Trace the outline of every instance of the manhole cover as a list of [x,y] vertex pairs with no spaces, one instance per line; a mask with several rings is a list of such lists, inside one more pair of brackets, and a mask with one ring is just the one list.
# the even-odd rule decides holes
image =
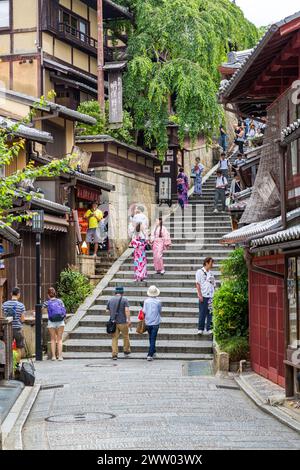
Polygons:
[[183,365],[183,375],[188,376],[209,376],[213,375],[213,365],[212,361],[201,361],[199,362],[189,362]]
[[49,422],[58,423],[72,423],[89,422],[100,421],[110,419],[112,419],[116,417],[115,415],[108,413],[80,413],[76,414],[72,414],[58,415],[51,416],[46,418],[45,421]]
[[113,367],[117,367],[117,364],[103,364],[97,363],[99,364],[87,364],[86,367],[91,368],[98,368]]

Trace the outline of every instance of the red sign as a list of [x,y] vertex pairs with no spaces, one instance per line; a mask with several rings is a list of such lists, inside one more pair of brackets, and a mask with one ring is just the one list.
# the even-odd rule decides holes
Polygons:
[[97,190],[92,189],[82,186],[77,186],[77,198],[91,202],[98,202],[101,194],[101,192]]

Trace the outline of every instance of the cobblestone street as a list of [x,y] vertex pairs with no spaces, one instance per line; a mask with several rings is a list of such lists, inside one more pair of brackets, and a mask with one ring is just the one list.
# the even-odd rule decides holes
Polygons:
[[[193,373],[194,368],[188,367],[188,363],[177,361],[156,361],[152,363],[135,360],[120,360],[116,365],[109,360],[103,361],[71,360],[60,363],[44,362],[37,365],[37,381],[42,384],[42,388],[29,416],[23,432],[24,449],[71,449],[75,450],[88,449],[108,450],[113,449],[175,449],[179,450],[210,449],[300,449],[300,436],[296,433],[261,411],[239,390],[233,380],[221,380],[209,375],[201,376],[187,375],[188,369]],[[210,369],[208,363],[202,373],[209,374]],[[50,387],[64,384],[64,388],[50,388]]]

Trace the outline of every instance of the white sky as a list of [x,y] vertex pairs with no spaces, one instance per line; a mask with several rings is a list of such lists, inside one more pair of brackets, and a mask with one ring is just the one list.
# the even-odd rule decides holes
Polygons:
[[296,11],[300,11],[300,0],[236,0],[236,4],[241,7],[244,13],[247,18],[258,26],[267,26],[295,13]]

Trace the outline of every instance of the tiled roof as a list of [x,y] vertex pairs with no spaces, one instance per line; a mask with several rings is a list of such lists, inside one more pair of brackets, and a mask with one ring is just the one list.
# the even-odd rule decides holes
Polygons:
[[[82,122],[91,125],[95,125],[97,120],[87,115],[50,101],[46,100],[44,105],[38,106],[38,109],[43,110],[47,112],[57,112],[60,116],[68,117],[79,122]],[[39,99],[35,97],[18,92],[3,88],[0,88],[0,96],[7,97],[13,100],[27,104],[29,106],[33,106],[38,104]]]
[[[276,228],[280,229],[282,220],[281,216],[275,218],[260,222],[251,224],[229,233],[222,237],[222,242],[229,244],[236,244],[245,242],[247,240],[256,236],[258,237],[271,230]],[[300,207],[287,214],[287,220],[288,222],[300,216]]]
[[0,221],[0,236],[9,241],[15,245],[20,245],[21,243],[21,238],[19,234],[13,229],[9,226]]
[[294,132],[300,128],[300,119],[298,119],[298,120],[291,124],[287,128],[283,129],[281,135],[282,133],[282,138],[284,139],[288,137],[294,133]]
[[231,92],[236,85],[242,78],[249,69],[255,60],[269,40],[282,26],[300,17],[300,11],[270,26],[266,32],[253,49],[245,57],[241,64],[240,68],[234,74],[231,79],[222,85],[219,92],[219,96],[222,95],[225,97],[229,96]]
[[266,236],[262,238],[256,239],[251,242],[251,246],[253,247],[257,247],[275,244],[276,243],[286,242],[291,241],[300,240],[300,225],[296,225],[286,230],[280,231],[274,234]]
[[26,126],[10,120],[1,116],[0,117],[0,128],[7,130],[15,135],[41,143],[53,143],[53,138],[51,134],[47,132],[44,132],[34,128]]
[[70,208],[68,207],[54,202],[43,198],[33,197],[32,198],[30,202],[32,207],[33,206],[43,208],[43,209],[52,211],[65,214],[70,213]]

